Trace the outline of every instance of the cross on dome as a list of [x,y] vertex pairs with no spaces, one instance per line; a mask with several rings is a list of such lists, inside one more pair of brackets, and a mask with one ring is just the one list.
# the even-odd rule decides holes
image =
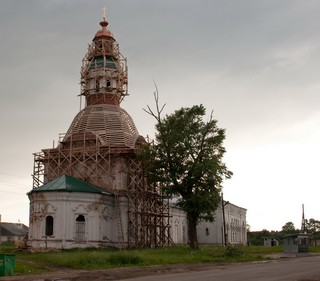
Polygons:
[[105,22],[106,19],[106,13],[107,9],[105,5],[102,9],[103,11],[103,18]]

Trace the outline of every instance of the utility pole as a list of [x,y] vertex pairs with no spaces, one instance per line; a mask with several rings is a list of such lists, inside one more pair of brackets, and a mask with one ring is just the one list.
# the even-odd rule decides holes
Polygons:
[[306,223],[304,211],[304,204],[302,204],[302,216],[301,229],[301,233],[306,233]]
[[0,215],[0,244],[2,244],[2,233],[1,232],[2,228],[1,223],[2,225],[1,220],[1,213]]
[[223,217],[223,229],[224,243],[225,247],[227,245],[227,241],[228,235],[226,229],[225,213],[225,204],[226,206],[229,202],[227,201],[226,203],[223,199],[223,193],[221,193],[221,202]]

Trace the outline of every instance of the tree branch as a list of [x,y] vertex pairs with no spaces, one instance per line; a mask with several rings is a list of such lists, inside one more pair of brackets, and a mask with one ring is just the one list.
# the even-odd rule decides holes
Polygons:
[[149,105],[147,105],[147,109],[143,108],[144,111],[148,114],[152,116],[160,123],[161,123],[161,114],[163,110],[166,105],[166,103],[161,106],[161,108],[160,109],[159,102],[159,93],[158,88],[155,82],[154,81],[155,89],[157,89],[153,92],[156,109],[156,113],[154,113],[154,112]]

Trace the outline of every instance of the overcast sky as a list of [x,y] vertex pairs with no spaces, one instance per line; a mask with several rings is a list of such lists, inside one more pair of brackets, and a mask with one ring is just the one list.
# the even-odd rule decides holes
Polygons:
[[0,182],[0,212],[3,221],[28,223],[29,214],[27,192],[32,189],[33,153],[53,146],[53,141],[57,142],[59,133],[65,133],[79,109],[79,88],[81,62],[95,34],[100,28],[99,23],[102,18],[102,7],[106,5],[109,28],[119,43],[121,52],[128,59],[129,75],[129,95],[121,105],[133,118],[141,135],[154,136],[154,120],[141,109],[153,104],[154,80],[159,88],[161,102],[166,103],[165,113],[171,113],[176,109],[203,103],[209,114],[212,109],[219,126],[226,129],[226,149],[225,162],[235,176],[224,183],[224,199],[247,210],[247,221],[252,230],[280,230],[286,222],[292,221],[299,228],[301,224],[301,205],[305,204],[305,217],[320,220],[319,202],[320,198],[319,162],[320,156],[320,31],[320,1],[316,0],[219,0],[105,0],[54,0],[0,0],[0,91],[1,95]]

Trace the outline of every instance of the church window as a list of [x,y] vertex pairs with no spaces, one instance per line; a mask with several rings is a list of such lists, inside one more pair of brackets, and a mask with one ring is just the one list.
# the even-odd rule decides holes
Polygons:
[[106,81],[106,86],[109,87],[111,86],[111,81],[109,80]]
[[76,241],[85,241],[85,217],[83,215],[79,215],[76,219],[76,238],[75,236]]
[[186,233],[186,227],[187,226],[183,225],[182,232],[183,239],[183,243],[186,243],[187,242]]
[[46,217],[45,226],[45,235],[48,236],[54,235],[53,234],[53,224],[54,220],[52,216],[48,216]]
[[100,81],[98,78],[96,81],[96,91],[99,91],[100,87]]
[[210,235],[209,234],[209,230],[210,229],[206,228],[206,236]]

